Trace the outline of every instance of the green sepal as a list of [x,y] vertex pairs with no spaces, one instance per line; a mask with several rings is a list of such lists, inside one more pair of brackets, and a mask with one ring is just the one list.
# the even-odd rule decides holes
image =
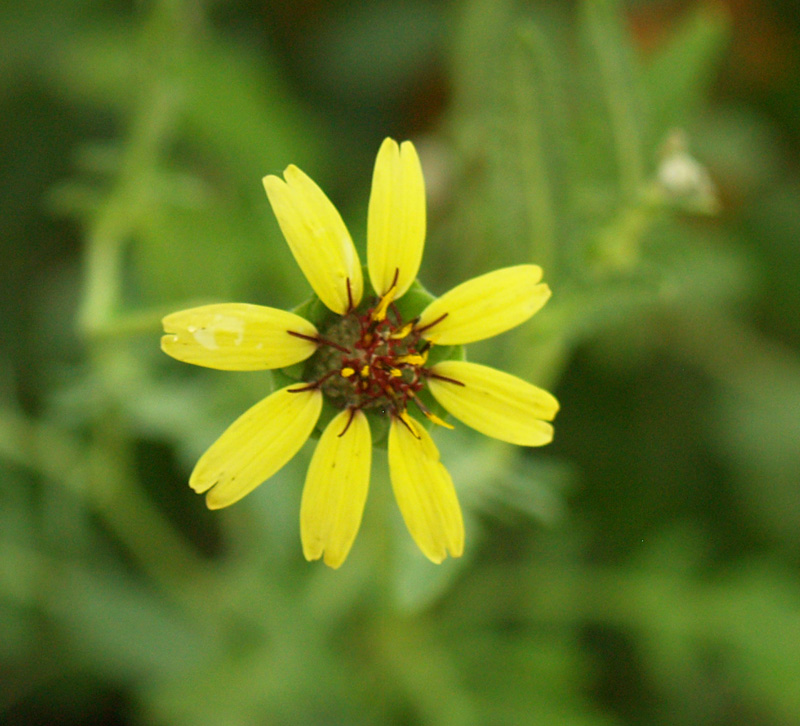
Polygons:
[[409,321],[419,316],[426,307],[436,299],[416,278],[404,295],[394,303],[400,313],[403,320]]
[[332,312],[314,293],[309,298],[291,310],[291,312],[300,316],[312,323],[318,328],[323,327],[327,321],[336,316],[336,313]]

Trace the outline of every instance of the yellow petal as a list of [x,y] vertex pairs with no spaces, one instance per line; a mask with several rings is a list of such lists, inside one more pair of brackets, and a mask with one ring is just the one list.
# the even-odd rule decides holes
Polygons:
[[378,153],[375,165],[368,211],[368,267],[371,283],[377,294],[382,297],[391,289],[397,272],[396,288],[392,299],[398,299],[405,293],[417,276],[422,256],[426,230],[426,213],[425,190],[421,166],[415,149],[411,141],[404,141],[400,147],[394,139],[386,138]]
[[439,452],[425,428],[409,417],[405,417],[409,426],[413,428],[413,433],[400,419],[392,418],[388,443],[388,452],[391,480],[395,496],[409,532],[423,553],[433,562],[440,563],[449,553],[455,557],[462,555],[464,542],[464,526],[460,507],[450,475],[439,460]]
[[438,363],[430,369],[433,374],[457,381],[463,385],[432,377],[428,381],[431,392],[439,403],[452,415],[467,425],[486,435],[518,445],[537,446],[549,443],[553,437],[553,428],[549,423],[555,416],[559,408],[558,402],[550,393],[514,376],[490,367],[464,361],[449,360]]
[[358,532],[368,491],[371,461],[371,432],[364,412],[344,410],[328,424],[319,441],[309,467],[303,492],[300,515],[301,535],[304,555],[308,561],[319,559],[324,554],[324,562],[332,568],[338,568],[345,560]]
[[233,423],[199,460],[190,478],[190,486],[198,493],[208,492],[206,501],[209,509],[218,509],[231,505],[249,493],[284,466],[297,452],[309,437],[319,417],[322,405],[322,393],[318,390],[291,393],[289,389],[298,388],[296,384],[275,392],[248,410]]
[[423,337],[441,345],[458,345],[492,337],[517,326],[535,314],[549,299],[551,293],[547,284],[538,284],[542,276],[541,268],[534,265],[521,265],[494,271],[472,279],[459,285],[431,303],[422,313],[416,327],[422,330]]
[[[342,315],[360,302],[363,291],[363,281],[360,262],[351,238],[339,213],[321,189],[304,173],[293,164],[284,171],[285,181],[274,175],[264,177],[263,184],[282,231],[299,266],[317,295],[328,308]],[[348,280],[350,289],[348,296]]]
[[161,341],[162,350],[177,360],[202,366],[224,370],[258,370],[279,368],[297,363],[311,356],[318,348],[314,342],[291,335],[289,330],[312,338],[318,334],[314,325],[298,315],[274,308],[247,304],[218,304],[193,308],[170,314],[163,319],[165,334]]

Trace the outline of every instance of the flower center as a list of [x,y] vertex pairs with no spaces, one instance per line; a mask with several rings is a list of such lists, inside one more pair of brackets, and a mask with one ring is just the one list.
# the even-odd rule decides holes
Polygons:
[[340,408],[368,409],[401,417],[411,400],[417,400],[416,394],[424,387],[424,366],[429,345],[413,327],[413,323],[405,323],[396,308],[384,298],[363,312],[353,311],[335,320],[321,332],[321,345],[309,364],[308,378],[319,383],[319,387],[334,405]]

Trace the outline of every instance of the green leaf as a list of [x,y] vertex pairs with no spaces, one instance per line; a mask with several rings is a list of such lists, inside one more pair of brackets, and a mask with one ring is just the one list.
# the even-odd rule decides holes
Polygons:
[[649,60],[643,70],[643,86],[648,102],[653,144],[660,143],[671,128],[689,126],[715,77],[717,68],[731,35],[731,19],[728,9],[720,3],[698,5],[682,19],[669,38]]
[[625,26],[620,0],[583,0],[581,17],[584,29],[594,53],[592,68],[596,70],[603,95],[613,136],[620,190],[627,198],[636,198],[641,188],[644,176],[644,161],[642,143],[644,121],[639,89],[638,69],[629,31]]

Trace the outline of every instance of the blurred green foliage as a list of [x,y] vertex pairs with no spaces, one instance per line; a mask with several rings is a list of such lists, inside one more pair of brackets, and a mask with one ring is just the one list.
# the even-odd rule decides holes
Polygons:
[[[520,0],[281,2],[186,0],[33,2],[0,5],[0,111],[2,123],[0,313],[0,721],[9,724],[315,724],[788,726],[800,722],[800,418],[800,168],[800,27],[788,0],[524,2]],[[371,165],[381,139],[414,138],[423,159],[429,196],[429,238],[420,279],[435,294],[481,271],[527,261],[542,264],[554,298],[532,322],[469,353],[556,391],[562,403],[555,444],[543,450],[518,450],[459,429],[436,436],[466,511],[468,544],[464,558],[435,567],[414,550],[395,509],[379,451],[361,535],[346,565],[338,572],[302,560],[297,519],[307,451],[238,506],[211,514],[185,484],[192,464],[229,422],[271,389],[271,375],[218,373],[175,363],[157,350],[161,315],[204,301],[245,301],[291,308],[309,293],[270,212],[259,178],[295,162],[321,184],[341,210],[362,252]]]

